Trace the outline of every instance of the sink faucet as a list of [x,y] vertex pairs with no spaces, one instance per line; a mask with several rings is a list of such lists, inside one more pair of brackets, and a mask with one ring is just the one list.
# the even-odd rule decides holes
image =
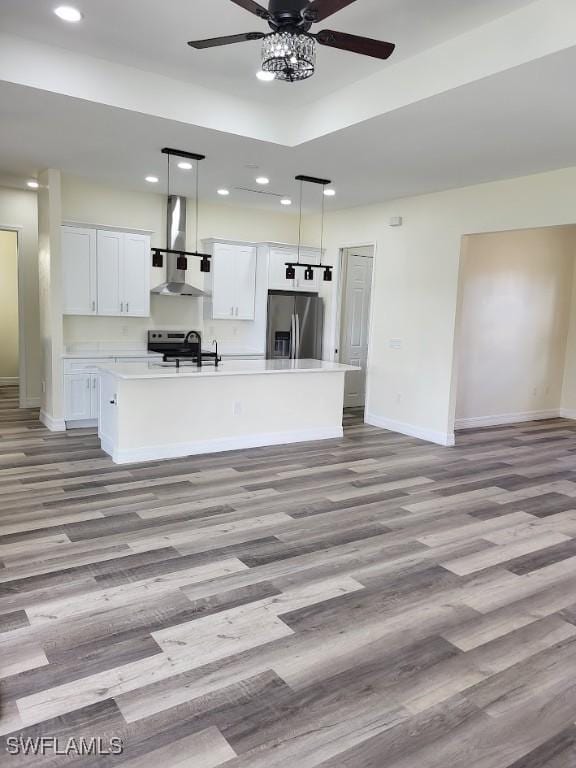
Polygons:
[[194,330],[190,330],[187,334],[184,342],[186,346],[190,346],[190,337],[196,337],[198,345],[198,350],[197,354],[196,363],[198,367],[202,367],[202,340],[201,336],[199,332]]

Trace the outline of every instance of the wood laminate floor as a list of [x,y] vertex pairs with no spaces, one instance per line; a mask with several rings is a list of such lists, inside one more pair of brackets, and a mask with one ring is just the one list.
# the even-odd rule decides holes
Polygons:
[[[357,412],[347,412],[345,439],[259,449],[132,466],[114,466],[91,430],[52,434],[39,425],[36,411],[18,411],[16,389],[0,389],[0,721],[2,766],[124,766],[128,768],[468,768],[572,768],[576,760],[576,424],[557,420],[462,433],[455,448],[447,449],[363,425]],[[60,751],[83,739],[123,739],[124,753],[118,756],[10,755],[6,750],[16,738],[54,737]]]

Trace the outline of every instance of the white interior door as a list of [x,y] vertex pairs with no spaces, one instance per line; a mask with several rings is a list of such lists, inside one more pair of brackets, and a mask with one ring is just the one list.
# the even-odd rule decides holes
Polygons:
[[131,316],[149,317],[150,313],[150,241],[148,236],[136,234],[124,234],[124,241],[123,256],[121,264],[121,303],[123,303],[123,313]]
[[122,314],[120,287],[120,273],[124,239],[123,233],[119,233],[99,230],[97,234],[97,263],[98,285],[98,315],[118,315]]
[[71,227],[62,227],[62,238],[63,310],[64,314],[73,315],[95,315],[97,310],[96,279],[96,231],[92,229],[87,229]]
[[344,276],[341,341],[340,362],[347,364],[361,366],[361,371],[346,374],[345,399],[345,407],[360,407],[365,405],[366,374],[373,262],[373,257],[349,254],[344,257]]
[[256,274],[256,249],[253,247],[237,247],[235,255],[235,269],[236,303],[235,318],[241,320],[255,320]]

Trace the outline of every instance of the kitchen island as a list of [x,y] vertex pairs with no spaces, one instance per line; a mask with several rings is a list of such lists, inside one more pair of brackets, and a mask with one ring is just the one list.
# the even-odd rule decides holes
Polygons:
[[103,450],[110,455],[115,463],[124,464],[255,447],[341,437],[345,374],[357,367],[316,360],[227,360],[216,367],[212,365],[199,368],[188,366],[177,368],[156,363],[126,365],[110,364],[101,366],[102,375],[99,426],[99,435]]

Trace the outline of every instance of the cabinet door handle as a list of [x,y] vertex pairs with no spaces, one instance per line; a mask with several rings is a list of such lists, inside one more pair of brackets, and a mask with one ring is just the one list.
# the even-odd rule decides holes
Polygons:
[[96,389],[97,384],[97,380],[96,377],[93,377],[92,382],[92,388],[95,389]]
[[96,310],[96,302],[94,301],[92,301],[92,311],[95,312]]
[[238,307],[236,307],[235,314],[235,315],[237,318],[239,314],[239,310]]
[[126,313],[129,313],[129,302],[126,302]]
[[122,301],[120,304],[120,310],[122,314],[124,311],[124,304]]
[[86,381],[86,388],[89,389],[90,389],[90,377],[88,377]]
[[234,307],[231,307],[231,316],[234,316]]

